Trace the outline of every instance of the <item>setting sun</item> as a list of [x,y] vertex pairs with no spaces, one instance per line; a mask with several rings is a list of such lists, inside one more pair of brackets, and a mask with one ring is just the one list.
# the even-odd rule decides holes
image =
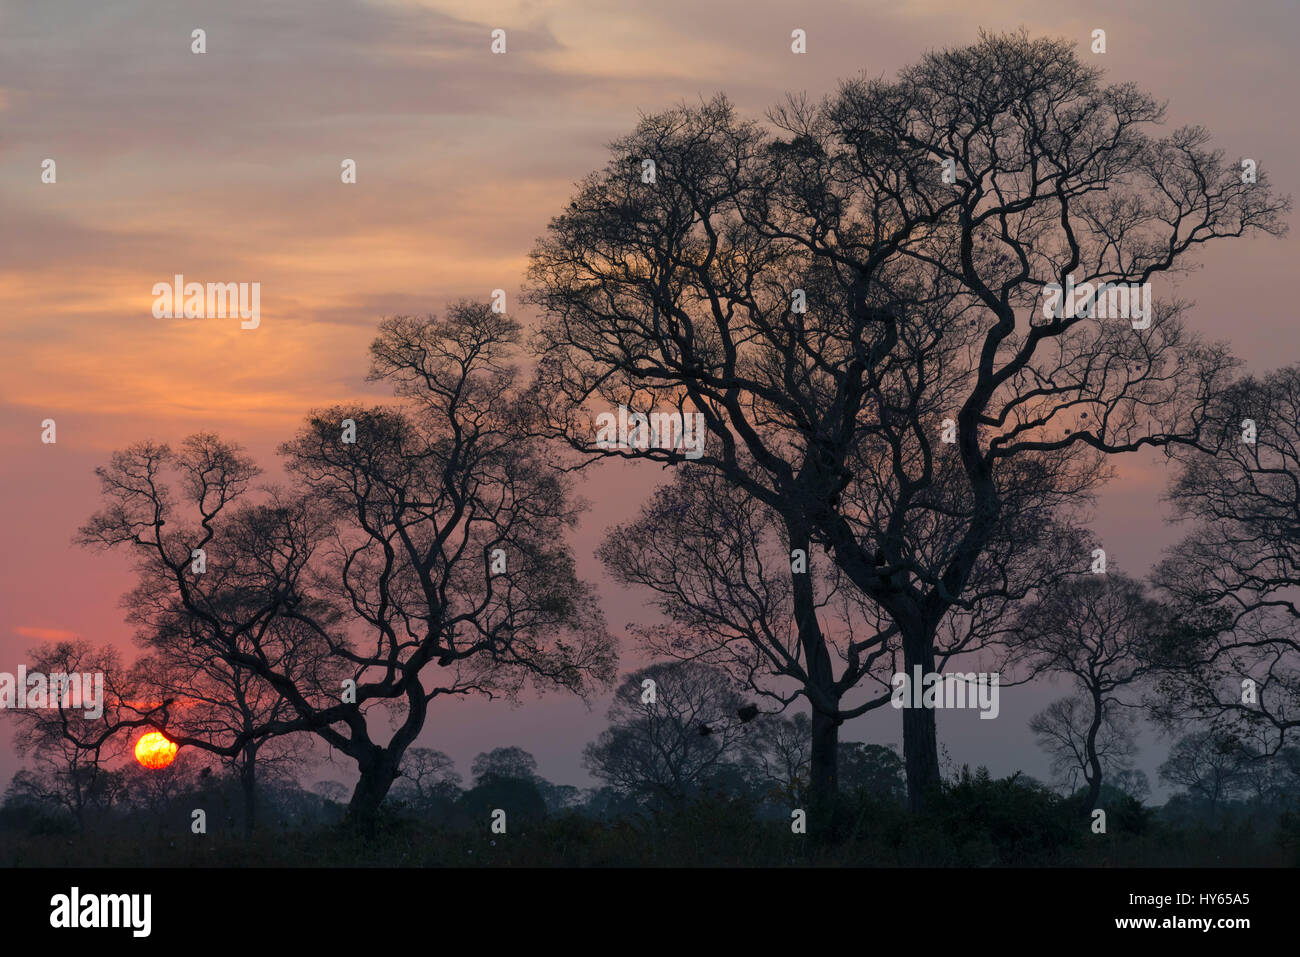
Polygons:
[[137,741],[134,752],[137,761],[143,766],[150,769],[163,769],[172,763],[179,747],[169,740],[162,734],[156,731],[145,734]]

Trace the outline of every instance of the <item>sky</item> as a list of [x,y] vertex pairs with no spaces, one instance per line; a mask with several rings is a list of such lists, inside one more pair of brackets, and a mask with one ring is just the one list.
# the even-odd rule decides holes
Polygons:
[[[0,0],[0,671],[14,672],[34,644],[76,636],[134,653],[119,597],[133,584],[126,557],[85,551],[70,541],[98,504],[94,471],[114,450],[146,438],[172,442],[204,429],[242,443],[266,469],[308,409],[384,393],[365,381],[367,347],[382,316],[442,311],[446,303],[503,289],[515,305],[530,248],[585,174],[604,165],[609,142],[631,131],[641,114],[726,92],[742,115],[757,118],[789,92],[828,95],[842,77],[892,75],[930,49],[973,42],[981,29],[1066,37],[1117,81],[1133,81],[1168,104],[1168,126],[1205,125],[1228,155],[1256,157],[1282,193],[1294,193],[1300,144],[1293,92],[1300,83],[1300,0],[1097,2],[974,0],[639,2],[492,0],[248,0],[89,3],[61,0]],[[1208,249],[1176,291],[1196,303],[1187,321],[1208,337],[1225,339],[1255,373],[1300,359],[1300,327],[1290,286],[1298,239],[1235,241]],[[466,776],[475,753],[502,744],[528,748],[549,780],[586,786],[580,751],[604,726],[607,703],[552,696],[514,708],[504,702],[438,701],[419,743],[450,753]],[[1115,565],[1142,575],[1178,535],[1159,497],[1168,477],[1160,458],[1127,457],[1100,501],[1094,526]],[[1005,691],[999,721],[978,721],[976,712],[939,713],[939,734],[954,763],[1049,776],[1026,723],[1065,687],[1039,685]],[[598,469],[580,490],[593,504],[573,538],[581,573],[599,583],[606,615],[616,631],[645,616],[642,594],[612,584],[591,554],[604,529],[634,514],[661,476],[655,467]],[[179,273],[196,282],[260,282],[261,325],[245,331],[237,319],[190,322],[154,317],[152,286]],[[884,708],[844,727],[846,739],[899,742],[899,712]],[[1152,778],[1170,743],[1146,734],[1141,765]],[[20,764],[0,723],[0,788]],[[1105,29],[1107,53],[1089,53],[1090,32]],[[41,443],[42,419],[56,419],[57,444]],[[807,54],[790,53],[792,30],[806,31]],[[339,181],[343,160],[356,161],[356,184]],[[494,29],[506,30],[506,54],[490,52]],[[206,31],[206,53],[191,53],[193,30]],[[43,160],[55,160],[56,183],[41,182]],[[343,761],[320,775],[349,779]],[[624,671],[642,662],[624,645]]]

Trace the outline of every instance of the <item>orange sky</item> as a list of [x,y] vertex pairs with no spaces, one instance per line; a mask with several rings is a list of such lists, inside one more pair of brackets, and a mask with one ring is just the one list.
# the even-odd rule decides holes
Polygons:
[[[93,469],[113,449],[147,437],[173,442],[202,427],[241,441],[273,468],[273,450],[310,407],[377,392],[364,384],[365,350],[381,315],[441,310],[447,301],[504,287],[514,304],[528,251],[579,178],[605,161],[604,143],[631,130],[639,113],[724,90],[744,114],[757,116],[787,91],[830,92],[839,76],[891,74],[930,47],[972,42],[979,27],[1066,36],[1084,43],[1094,27],[1108,31],[1108,74],[1168,99],[1170,124],[1202,123],[1230,154],[1259,158],[1283,192],[1297,192],[1292,162],[1300,150],[1294,115],[1300,20],[1294,0],[1250,2],[873,2],[625,2],[266,0],[71,3],[60,0],[7,0],[0,9],[0,524],[0,670],[13,671],[33,643],[69,634],[130,645],[117,597],[131,583],[123,560],[76,550],[68,540],[96,505]],[[1290,286],[1298,239],[1244,241],[1211,250],[1178,292],[1197,301],[1191,325],[1225,339],[1257,371],[1300,358],[1300,330]],[[578,783],[580,748],[602,728],[604,709],[556,698],[514,712],[501,704],[446,704],[421,741],[467,763],[479,749],[515,743],[534,751],[548,778]],[[1143,573],[1172,537],[1158,506],[1163,470],[1134,458],[1107,494],[1096,525],[1113,558],[1129,572]],[[1029,714],[1060,689],[1007,693],[996,736],[965,716],[941,715],[942,733],[955,759],[1046,776],[1025,725]],[[261,283],[261,327],[242,331],[237,320],[155,320],[150,287],[178,273],[190,280]],[[607,470],[583,489],[594,505],[576,544],[587,575],[599,574],[591,552],[601,530],[640,505],[630,493],[655,481],[653,472],[613,483]],[[639,615],[639,597],[608,584],[606,611],[616,628]],[[879,712],[847,730],[848,737],[894,741],[896,715]],[[0,743],[0,785],[16,766],[8,742]],[[40,444],[40,421],[58,421],[58,446]],[[808,54],[790,54],[790,31],[807,31]],[[488,50],[493,28],[507,30],[507,55]],[[358,162],[357,185],[339,183],[345,157]],[[190,53],[190,32],[206,29],[207,54]],[[57,184],[40,183],[41,161],[57,161]]]

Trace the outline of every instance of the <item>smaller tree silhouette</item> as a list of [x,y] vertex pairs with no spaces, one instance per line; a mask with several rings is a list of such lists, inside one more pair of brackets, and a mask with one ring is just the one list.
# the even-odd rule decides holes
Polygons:
[[848,790],[863,792],[900,803],[906,800],[907,792],[902,758],[893,747],[860,742],[840,742],[841,785]]
[[122,723],[143,724],[140,714],[151,710],[144,706],[137,710],[138,696],[116,650],[107,645],[97,649],[84,639],[34,647],[27,653],[31,671],[49,674],[103,674],[102,715],[89,718],[84,707],[1,710],[14,721],[14,745],[17,753],[30,759],[33,766],[17,771],[9,789],[13,797],[67,812],[82,832],[94,819],[101,818],[125,796],[123,774],[112,767],[131,747],[126,735],[115,733]]
[[1030,727],[1053,758],[1053,770],[1071,779],[1076,768],[1088,787],[1082,810],[1088,814],[1096,805],[1106,771],[1126,768],[1133,751],[1131,724],[1120,712],[1136,702],[1125,702],[1123,693],[1152,675],[1159,667],[1162,643],[1169,630],[1168,611],[1148,596],[1142,583],[1113,570],[1104,575],[1076,576],[1059,584],[1021,610],[1011,631],[1010,660],[1028,665],[1030,676],[1054,672],[1070,676],[1078,695],[1057,702],[1034,717]]
[[[1200,613],[1207,622],[1202,634],[1183,650],[1185,667],[1171,673],[1160,689],[1159,716],[1168,725],[1205,724],[1249,740],[1260,753],[1277,754],[1291,744],[1300,725],[1300,605],[1295,600],[1300,581],[1300,365],[1290,365],[1259,378],[1245,377],[1214,394],[1211,424],[1198,445],[1177,450],[1177,467],[1167,497],[1177,517],[1191,526],[1156,570],[1155,580],[1182,606]],[[1244,693],[1243,679],[1250,679],[1251,694]]]
[[[695,662],[656,663],[626,675],[616,690],[609,712],[610,727],[584,749],[584,765],[593,775],[623,793],[636,795],[652,807],[679,804],[700,791],[711,777],[738,760],[737,745],[743,734],[744,723],[736,716],[745,703],[725,671]],[[647,691],[645,681],[654,681],[652,700]]]
[[789,717],[772,715],[755,722],[744,742],[742,764],[748,777],[774,801],[790,806],[802,806],[809,798],[811,746],[810,718],[806,713],[798,712]]
[[537,779],[537,761],[531,753],[517,746],[496,747],[490,751],[478,754],[472,762],[471,769],[474,786],[480,785],[490,776],[528,780]]
[[1239,794],[1245,785],[1244,765],[1250,760],[1235,737],[1210,730],[1205,730],[1186,735],[1175,742],[1166,761],[1158,768],[1161,781],[1181,786],[1194,796],[1203,799],[1208,806],[1211,820],[1215,819],[1221,804]]
[[[260,738],[306,730],[355,762],[359,775],[348,809],[353,824],[368,830],[399,772],[403,755],[423,730],[433,698],[446,695],[518,696],[527,686],[586,694],[613,681],[615,654],[593,587],[579,579],[565,535],[580,511],[550,449],[529,431],[530,413],[511,358],[521,331],[518,323],[480,303],[452,303],[446,318],[393,317],[383,321],[371,346],[371,378],[391,383],[402,407],[339,406],[317,411],[281,450],[291,480],[288,490],[266,489],[262,500],[248,502],[249,487],[258,470],[242,450],[211,435],[194,436],[177,451],[158,443],[136,443],[98,470],[105,506],[80,529],[79,541],[91,547],[128,549],[136,557],[140,583],[133,595],[133,617],[146,631],[193,643],[260,678],[293,709],[290,717],[263,716],[218,744],[200,735],[174,739],[230,758]],[[307,655],[283,654],[285,641],[309,644]],[[191,562],[195,549],[206,551],[206,570],[199,574]]]
[[322,780],[315,783],[312,787],[312,792],[327,802],[341,804],[346,801],[349,793],[347,787],[338,781],[330,780]]
[[[1084,695],[1074,695],[1056,701],[1032,717],[1029,726],[1039,745],[1051,758],[1051,770],[1057,784],[1074,793],[1081,779],[1088,785],[1086,807],[1090,812],[1101,792],[1101,779],[1118,782],[1120,775],[1131,770],[1131,761],[1137,750],[1134,732],[1135,722],[1131,713],[1113,709],[1103,709],[1099,726],[1093,731],[1096,714],[1092,699]],[[1093,764],[1100,769],[1095,788],[1093,784]]]
[[436,810],[448,810],[461,793],[461,776],[455,769],[455,762],[451,757],[438,750],[422,747],[413,747],[407,751],[402,764],[401,776],[394,786],[392,796],[404,800],[423,814],[427,814]]

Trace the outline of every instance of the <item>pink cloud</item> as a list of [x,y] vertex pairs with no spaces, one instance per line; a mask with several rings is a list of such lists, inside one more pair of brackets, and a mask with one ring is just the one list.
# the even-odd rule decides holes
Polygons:
[[66,630],[21,626],[12,628],[13,633],[25,637],[54,641],[77,638],[76,633]]

